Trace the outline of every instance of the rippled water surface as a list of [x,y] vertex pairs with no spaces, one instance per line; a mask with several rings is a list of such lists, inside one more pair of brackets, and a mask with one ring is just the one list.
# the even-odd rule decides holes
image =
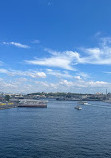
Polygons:
[[16,108],[4,110],[0,110],[0,158],[90,158],[111,158],[111,105],[103,102],[90,102],[90,105],[82,105],[82,110],[78,110],[74,109],[76,102],[70,101],[55,101],[53,100],[48,102],[48,109],[28,108]]

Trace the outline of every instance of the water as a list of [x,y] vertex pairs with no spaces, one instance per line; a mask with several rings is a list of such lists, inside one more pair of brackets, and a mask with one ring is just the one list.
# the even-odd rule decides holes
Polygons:
[[54,101],[49,101],[47,109],[27,108],[16,108],[4,110],[0,110],[0,158],[111,158],[111,105],[106,103],[100,102],[91,102],[90,101],[91,105],[82,105],[82,110],[79,111],[73,108],[76,106],[76,102],[70,101],[56,101],[52,100]]

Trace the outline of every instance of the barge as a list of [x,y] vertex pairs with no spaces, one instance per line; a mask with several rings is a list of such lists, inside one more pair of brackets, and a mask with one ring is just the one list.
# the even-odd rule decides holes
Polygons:
[[27,100],[22,100],[19,102],[18,107],[30,107],[43,108],[47,108],[47,101],[43,100],[33,100],[25,99]]

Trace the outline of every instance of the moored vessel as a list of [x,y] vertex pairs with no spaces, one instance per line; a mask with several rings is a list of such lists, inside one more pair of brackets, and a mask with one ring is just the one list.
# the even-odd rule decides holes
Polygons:
[[19,102],[18,107],[32,107],[43,108],[47,108],[47,101],[43,100],[33,100],[25,99],[27,100],[23,100]]

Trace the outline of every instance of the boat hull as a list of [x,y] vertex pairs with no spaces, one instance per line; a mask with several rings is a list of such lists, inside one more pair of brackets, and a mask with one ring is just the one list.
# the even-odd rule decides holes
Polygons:
[[75,109],[80,110],[82,110],[82,108],[77,106],[76,105]]
[[47,108],[47,107],[46,103],[44,106],[44,104],[38,105],[27,105],[29,104],[25,105],[21,104],[22,105],[18,105],[18,107],[27,107],[32,108],[30,107],[37,108]]

